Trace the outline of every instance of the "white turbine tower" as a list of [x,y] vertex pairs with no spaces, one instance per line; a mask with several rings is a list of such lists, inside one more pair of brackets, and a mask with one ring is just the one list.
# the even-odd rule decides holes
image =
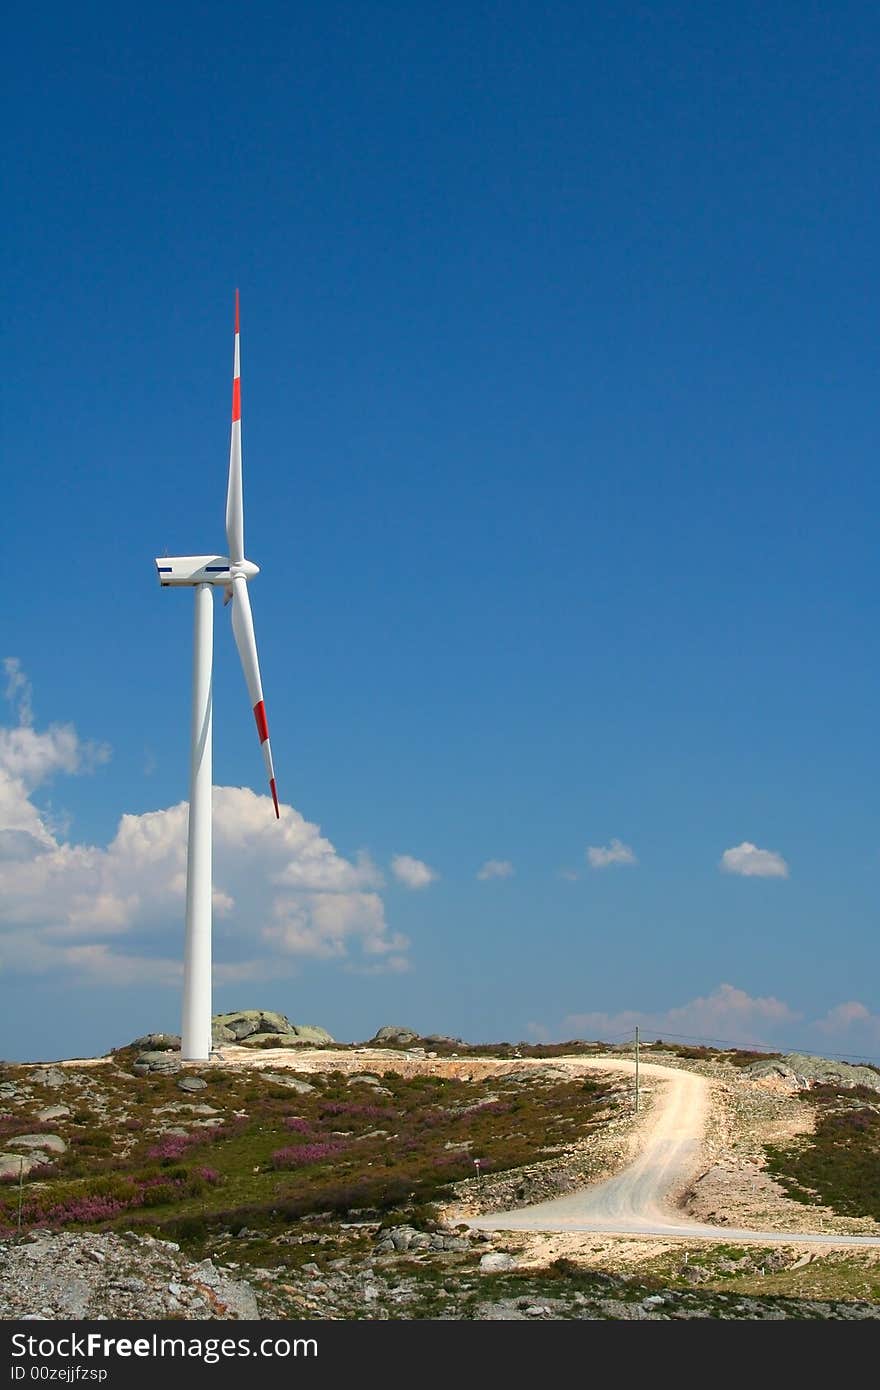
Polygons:
[[259,567],[244,557],[241,439],[239,295],[236,290],[231,440],[226,510],[226,528],[229,556],[209,555],[157,558],[155,562],[162,587],[193,587],[195,593],[191,768],[189,811],[184,972],[182,1019],[182,1057],[191,1060],[207,1060],[211,1052],[212,818],[212,711],[213,587],[225,588],[225,603],[231,600],[233,633],[240,656],[264,756],[276,817],[280,815],[247,582],[259,573]]

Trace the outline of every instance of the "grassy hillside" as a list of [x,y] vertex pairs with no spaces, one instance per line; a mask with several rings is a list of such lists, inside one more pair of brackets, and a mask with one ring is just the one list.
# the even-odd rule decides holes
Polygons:
[[814,1133],[785,1146],[767,1148],[768,1167],[791,1197],[803,1203],[825,1205],[844,1215],[868,1216],[880,1221],[880,1099],[877,1092],[863,1087],[844,1089],[832,1086],[818,1086],[800,1094],[818,1109]]
[[[36,1113],[60,1095],[35,1084],[26,1103],[0,1116],[0,1149],[17,1135],[52,1132],[64,1138],[68,1150],[27,1175],[22,1200],[22,1228],[124,1227],[191,1237],[245,1226],[273,1230],[315,1213],[407,1213],[450,1192],[452,1184],[476,1174],[496,1173],[550,1156],[583,1137],[613,1111],[614,1082],[586,1080],[566,1082],[501,1078],[469,1082],[426,1076],[404,1079],[392,1070],[372,1084],[333,1073],[308,1077],[312,1088],[303,1095],[255,1070],[204,1069],[205,1088],[193,1094],[181,1093],[175,1076],[136,1077],[125,1069],[132,1059],[120,1053],[116,1064],[71,1076],[62,1097],[72,1114],[43,1122]],[[19,1185],[13,1176],[0,1189],[0,1235],[12,1233],[18,1223]],[[22,1075],[9,1068],[4,1079],[20,1083]]]

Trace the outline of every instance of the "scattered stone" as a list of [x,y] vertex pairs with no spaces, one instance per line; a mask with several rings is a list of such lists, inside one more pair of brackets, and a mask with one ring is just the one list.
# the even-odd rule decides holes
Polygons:
[[519,1308],[514,1300],[501,1300],[493,1303],[484,1302],[477,1305],[475,1317],[479,1320],[527,1320],[526,1313]]
[[9,1147],[19,1147],[31,1150],[43,1150],[58,1154],[66,1152],[67,1144],[59,1135],[42,1133],[40,1134],[24,1134],[9,1138],[5,1141]]
[[46,1107],[36,1112],[36,1118],[42,1122],[48,1122],[57,1119],[68,1118],[72,1112],[68,1106],[61,1104]]
[[[255,1319],[261,1315],[252,1285],[219,1269],[209,1260],[194,1264],[181,1254],[176,1244],[127,1234],[63,1232],[51,1235],[40,1233],[39,1239],[22,1245],[0,1243],[0,1319],[164,1319],[171,1315],[176,1318]],[[133,1259],[137,1265],[137,1277],[130,1272]]]
[[178,1079],[176,1083],[177,1088],[185,1092],[197,1092],[206,1089],[208,1084],[203,1078],[195,1076],[185,1076]]
[[137,1075],[160,1074],[174,1074],[180,1071],[181,1067],[179,1056],[169,1051],[147,1051],[138,1056],[133,1065],[133,1070]]
[[269,1072],[260,1073],[266,1080],[276,1084],[285,1086],[292,1090],[296,1093],[302,1095],[313,1093],[317,1090],[315,1086],[296,1077],[285,1073]]
[[804,1267],[815,1259],[815,1253],[808,1252],[804,1254],[786,1268],[790,1271],[796,1270]]
[[65,1085],[69,1078],[69,1074],[57,1067],[49,1067],[36,1069],[30,1073],[30,1079],[34,1084],[46,1086],[52,1089],[56,1089]]
[[12,1178],[16,1180],[22,1173],[26,1175],[34,1168],[49,1161],[47,1154],[38,1151],[30,1154],[5,1152],[0,1152],[0,1179]]
[[504,1252],[492,1252],[481,1256],[479,1266],[481,1273],[494,1273],[506,1271],[515,1267],[516,1262],[513,1256]]

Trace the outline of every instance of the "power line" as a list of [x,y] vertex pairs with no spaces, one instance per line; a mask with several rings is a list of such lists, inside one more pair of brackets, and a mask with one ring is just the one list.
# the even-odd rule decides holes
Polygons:
[[[751,1050],[775,1053],[783,1052],[794,1053],[802,1053],[815,1056],[820,1055],[828,1059],[871,1064],[880,1064],[880,1055],[865,1053],[842,1053],[823,1050],[819,1055],[812,1047],[804,1045],[798,1046],[789,1043],[745,1042],[702,1035],[681,1035],[663,1030],[656,1034],[657,1041],[683,1041],[709,1046],[720,1046],[730,1049],[744,1051]],[[608,1043],[632,1039],[633,1031],[632,1027],[613,1034],[607,1034],[597,1041]],[[653,1030],[647,1030],[640,1024],[642,1033],[642,1046],[648,1045],[645,1041],[646,1036]]]
[[862,1053],[847,1054],[825,1051],[820,1054],[815,1053],[809,1046],[797,1046],[790,1044],[774,1044],[763,1042],[735,1042],[731,1040],[702,1036],[674,1034],[665,1031],[657,1037],[657,1041],[673,1040],[691,1042],[706,1045],[718,1045],[737,1050],[753,1050],[777,1053],[781,1052],[802,1053],[815,1056],[820,1055],[831,1060],[880,1062],[880,1056]]

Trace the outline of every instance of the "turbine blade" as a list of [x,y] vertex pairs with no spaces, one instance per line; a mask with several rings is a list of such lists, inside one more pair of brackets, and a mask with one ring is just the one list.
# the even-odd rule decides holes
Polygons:
[[280,818],[278,798],[267,723],[247,581],[241,574],[233,578],[232,615],[233,632],[241,661],[256,722],[277,819]]
[[244,558],[241,438],[240,353],[239,293],[236,289],[231,439],[226,509],[226,532],[230,559],[233,564],[240,563]]

